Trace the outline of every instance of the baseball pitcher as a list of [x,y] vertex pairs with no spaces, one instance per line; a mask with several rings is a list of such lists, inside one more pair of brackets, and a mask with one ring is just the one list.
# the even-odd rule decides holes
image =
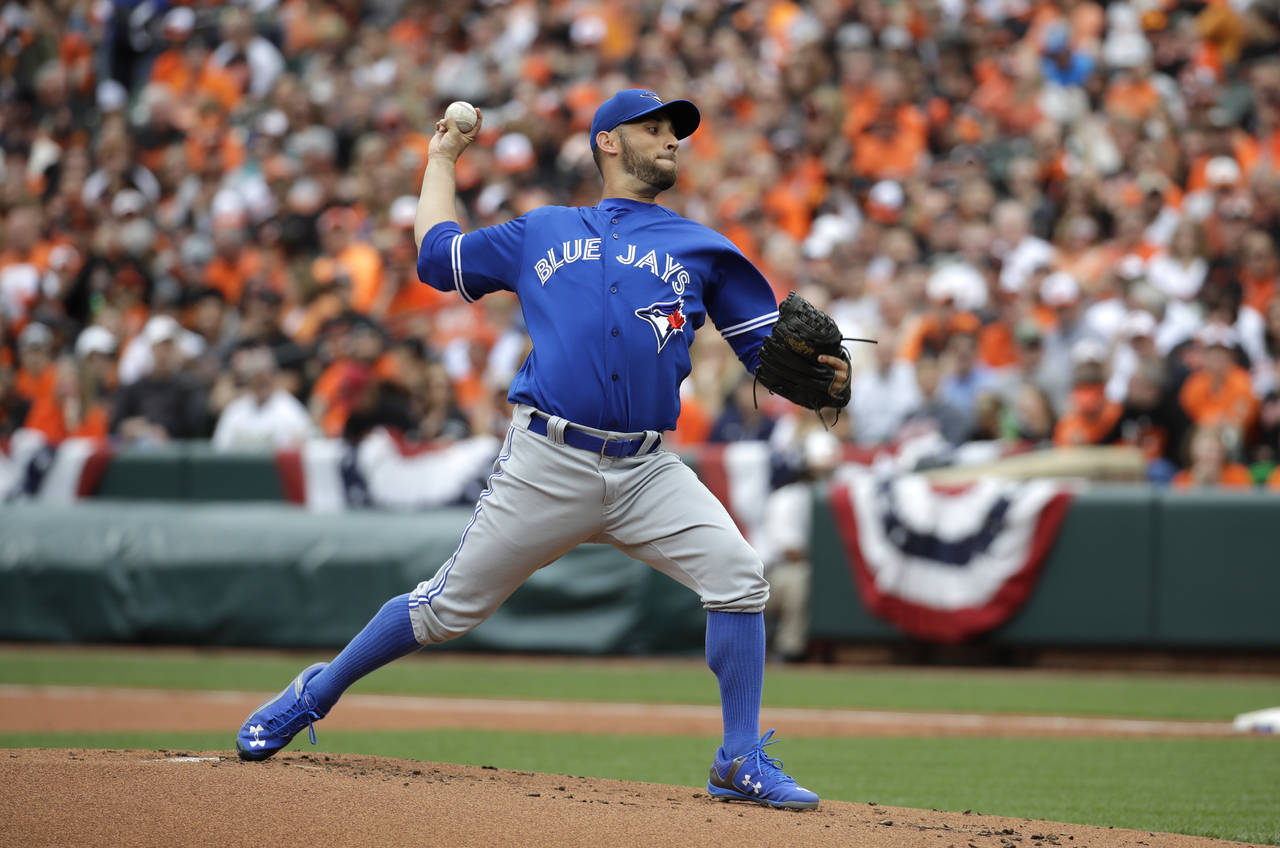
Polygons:
[[285,690],[249,715],[236,737],[242,759],[265,760],[298,734],[328,713],[344,690],[364,674],[424,646],[457,638],[483,622],[528,576],[582,542],[609,543],[697,591],[707,612],[706,657],[720,687],[724,728],[722,745],[714,754],[707,790],[714,797],[792,809],[813,809],[819,802],[764,751],[774,731],[761,736],[758,724],[765,662],[764,608],[769,592],[760,560],[723,507],[676,454],[662,449],[662,433],[675,428],[679,410],[678,386],[691,370],[690,345],[708,319],[765,387],[811,408],[842,407],[848,400],[849,365],[831,319],[793,295],[780,308],[765,278],[725,237],[654,202],[677,178],[679,141],[697,130],[701,115],[690,100],[663,101],[652,90],[622,90],[598,107],[590,131],[590,146],[603,179],[602,201],[591,208],[543,207],[503,224],[463,234],[455,217],[455,164],[480,130],[481,114],[464,134],[451,111],[435,125],[415,223],[420,280],[469,302],[501,289],[517,294],[533,348],[509,387],[514,416],[499,456],[455,552],[430,578],[389,602],[333,661],[307,667]]

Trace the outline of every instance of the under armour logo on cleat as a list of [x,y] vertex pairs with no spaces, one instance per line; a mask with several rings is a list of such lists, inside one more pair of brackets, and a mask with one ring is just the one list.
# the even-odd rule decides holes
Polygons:
[[742,780],[743,785],[750,789],[755,794],[760,794],[762,787],[762,782],[751,783],[751,774],[745,774]]
[[261,724],[248,727],[249,731],[253,733],[254,739],[248,744],[251,748],[256,746],[265,747],[266,743],[265,741],[259,738],[259,733],[265,730]]

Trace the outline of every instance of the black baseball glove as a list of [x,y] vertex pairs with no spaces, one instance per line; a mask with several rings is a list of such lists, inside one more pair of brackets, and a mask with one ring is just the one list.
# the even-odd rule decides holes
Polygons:
[[779,307],[779,317],[770,334],[763,341],[755,374],[756,379],[771,392],[784,397],[797,405],[815,410],[830,407],[842,409],[850,402],[851,380],[847,381],[839,395],[831,395],[830,388],[835,378],[835,372],[832,366],[819,361],[818,357],[824,354],[843,358],[848,364],[849,356],[843,346],[840,330],[833,319],[791,290]]

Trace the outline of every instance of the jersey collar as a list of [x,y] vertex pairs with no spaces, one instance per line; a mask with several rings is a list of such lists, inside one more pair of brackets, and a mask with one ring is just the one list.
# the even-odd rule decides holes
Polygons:
[[657,206],[657,204],[616,197],[603,198],[595,208],[606,211],[628,211],[648,209]]

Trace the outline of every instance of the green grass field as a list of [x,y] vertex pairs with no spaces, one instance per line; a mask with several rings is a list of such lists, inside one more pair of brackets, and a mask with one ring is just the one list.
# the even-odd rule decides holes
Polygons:
[[[786,738],[773,750],[803,782],[830,799],[952,810],[1192,834],[1280,845],[1280,739],[1257,737],[1214,739]],[[1239,712],[1280,704],[1280,679],[1097,673],[771,667],[766,683],[766,703],[777,706],[969,711],[1172,719],[1228,720]],[[463,731],[329,732],[319,725],[320,750],[369,754],[698,786],[717,740],[697,737],[655,737]],[[716,703],[715,679],[697,661],[630,661],[485,658],[443,654],[418,654],[362,680],[355,692],[683,703]],[[252,654],[221,652],[19,648],[0,649],[0,684],[102,685],[276,691],[312,657],[308,655]],[[121,734],[0,734],[0,747],[133,747],[205,750],[229,749],[232,728],[225,733]]]

